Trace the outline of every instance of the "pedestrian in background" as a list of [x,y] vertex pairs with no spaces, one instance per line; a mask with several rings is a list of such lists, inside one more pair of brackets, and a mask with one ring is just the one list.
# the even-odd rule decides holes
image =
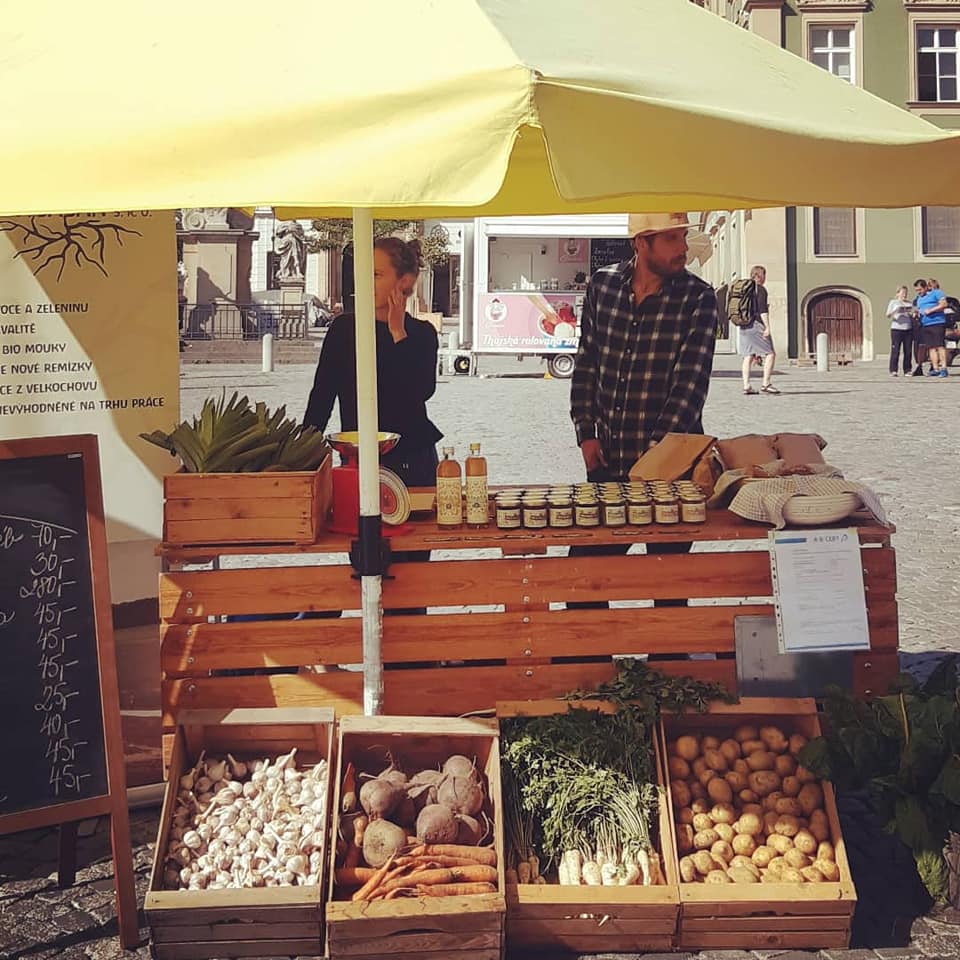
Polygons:
[[781,393],[771,382],[776,356],[772,341],[769,319],[768,295],[765,287],[766,271],[765,266],[757,265],[751,269],[750,276],[755,284],[755,293],[752,314],[754,319],[752,325],[739,327],[739,351],[743,359],[742,367],[743,391],[744,395],[756,395],[757,391],[750,385],[750,371],[755,356],[762,359],[762,377],[761,392],[771,394]]
[[[918,295],[916,306],[920,316],[922,344],[928,349],[931,366],[928,376],[944,378],[948,376],[945,345],[946,313],[947,302],[944,293],[939,287],[926,284],[924,291]],[[914,286],[918,287],[925,282],[919,279]],[[931,279],[930,284],[938,281]]]
[[897,288],[895,297],[889,301],[886,314],[891,324],[891,344],[889,364],[889,374],[894,377],[898,377],[898,362],[902,349],[902,369],[905,377],[910,373],[913,338],[913,316],[914,306],[908,295],[907,285],[902,285]]

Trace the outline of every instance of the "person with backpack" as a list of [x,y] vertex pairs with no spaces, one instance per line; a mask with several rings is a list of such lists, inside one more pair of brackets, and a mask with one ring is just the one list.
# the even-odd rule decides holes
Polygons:
[[739,328],[739,351],[742,361],[743,395],[755,395],[759,392],[750,385],[750,373],[754,357],[762,358],[762,380],[760,392],[779,395],[780,391],[771,382],[776,356],[770,331],[768,297],[765,287],[766,269],[761,265],[755,265],[750,272],[750,279],[733,281],[728,298],[728,315],[732,323]]

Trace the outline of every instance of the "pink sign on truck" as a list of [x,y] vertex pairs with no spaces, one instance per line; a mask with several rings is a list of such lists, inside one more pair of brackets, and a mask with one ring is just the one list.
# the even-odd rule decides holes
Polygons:
[[584,297],[582,290],[556,293],[524,292],[486,293],[479,296],[476,324],[477,332],[474,348],[483,352],[523,353],[572,352],[576,350],[579,337],[580,317]]

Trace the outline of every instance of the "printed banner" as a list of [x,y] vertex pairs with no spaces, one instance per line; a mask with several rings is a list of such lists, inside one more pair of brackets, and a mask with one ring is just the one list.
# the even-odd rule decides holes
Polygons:
[[570,352],[575,350],[578,342],[580,322],[584,293],[580,291],[546,293],[536,292],[483,293],[478,297],[477,334],[473,349],[489,352],[524,353]]
[[175,228],[173,212],[132,212],[88,213],[0,219],[0,438],[92,433],[99,437],[108,538],[111,542],[157,539],[161,532],[162,506],[161,477],[177,465],[169,455],[139,438],[139,433],[172,428],[179,418],[178,319]]

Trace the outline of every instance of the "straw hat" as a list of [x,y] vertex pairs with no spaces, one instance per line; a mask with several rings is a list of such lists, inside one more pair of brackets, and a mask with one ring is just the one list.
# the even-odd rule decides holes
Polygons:
[[677,212],[675,213],[657,213],[629,214],[628,219],[628,233],[631,237],[639,235],[646,236],[679,229],[699,230],[702,222],[689,220],[688,214]]

